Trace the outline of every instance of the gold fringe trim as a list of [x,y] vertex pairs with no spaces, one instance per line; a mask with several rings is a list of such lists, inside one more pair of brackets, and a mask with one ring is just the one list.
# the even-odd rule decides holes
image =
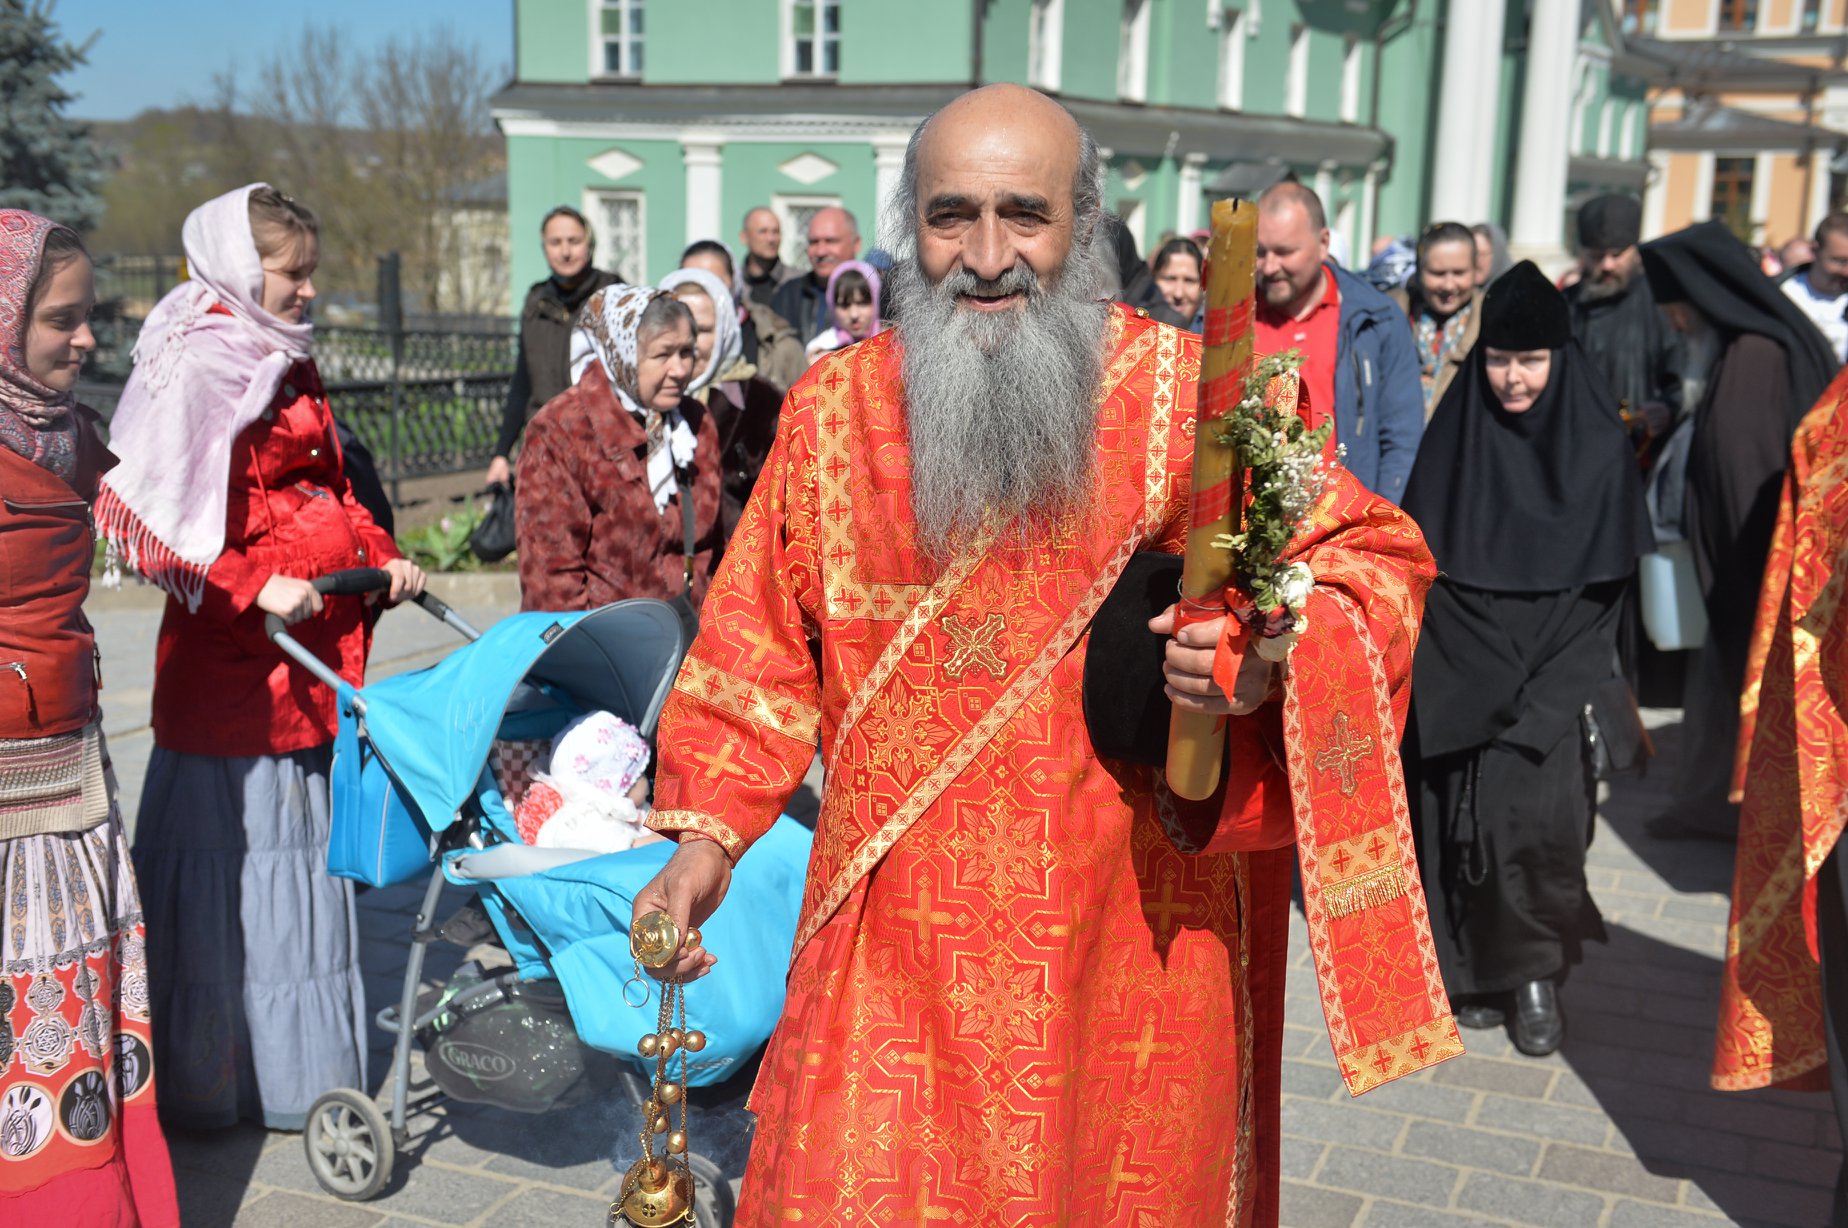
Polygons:
[[1388,865],[1346,881],[1324,886],[1322,896],[1327,916],[1336,919],[1346,917],[1367,908],[1378,907],[1406,895],[1407,883],[1402,867],[1398,865]]

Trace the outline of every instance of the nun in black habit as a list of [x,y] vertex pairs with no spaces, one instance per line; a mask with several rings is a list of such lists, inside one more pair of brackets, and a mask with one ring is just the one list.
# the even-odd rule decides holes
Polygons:
[[1532,263],[1523,261],[1492,285],[1484,302],[1480,337],[1428,425],[1402,504],[1423,529],[1441,573],[1428,598],[1414,665],[1412,711],[1404,757],[1418,811],[1418,848],[1440,963],[1460,1024],[1494,1028],[1512,1013],[1516,1045],[1531,1055],[1551,1053],[1565,1036],[1556,990],[1588,939],[1605,940],[1604,924],[1586,886],[1585,855],[1593,824],[1594,789],[1581,722],[1594,688],[1614,673],[1616,629],[1623,591],[1640,555],[1653,548],[1640,480],[1614,395],[1591,359],[1571,336],[1566,301]]
[[1712,356],[1704,371],[1690,373],[1705,386],[1695,406],[1685,463],[1686,493],[1681,529],[1692,549],[1710,634],[1699,652],[1687,684],[1677,796],[1670,809],[1646,824],[1657,838],[1700,836],[1731,840],[1737,831],[1737,808],[1728,799],[1739,728],[1738,714],[1750,639],[1795,426],[1821,396],[1839,366],[1832,348],[1802,312],[1760,269],[1754,256],[1723,224],[1713,220],[1646,243],[1639,248],[1650,290],[1682,337],[1686,354]]

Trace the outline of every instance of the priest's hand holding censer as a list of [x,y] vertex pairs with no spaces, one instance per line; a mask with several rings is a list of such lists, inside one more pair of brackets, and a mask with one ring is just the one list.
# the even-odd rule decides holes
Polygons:
[[638,1056],[655,1061],[650,1097],[642,1107],[641,1157],[629,1170],[608,1216],[612,1228],[626,1224],[641,1228],[697,1227],[687,1133],[687,1087],[688,1055],[705,1049],[706,1036],[686,1025],[685,981],[704,975],[716,961],[702,947],[699,929],[681,925],[669,911],[646,907],[648,892],[656,887],[654,883],[637,898],[630,934],[631,953],[636,962],[634,977],[624,985],[625,1002],[637,1006],[636,990],[646,1002],[645,970],[660,981],[661,1004],[655,1031],[640,1038]]

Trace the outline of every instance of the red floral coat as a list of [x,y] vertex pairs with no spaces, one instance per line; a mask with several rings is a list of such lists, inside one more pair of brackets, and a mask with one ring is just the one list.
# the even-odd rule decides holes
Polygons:
[[[239,435],[233,446],[224,551],[208,573],[206,590],[197,613],[170,596],[159,635],[152,717],[156,744],[181,753],[244,756],[281,753],[330,743],[336,731],[335,696],[268,642],[255,600],[264,583],[274,574],[310,579],[343,568],[377,566],[402,556],[393,541],[354,498],[346,479],[324,388],[312,360],[303,360],[287,372],[268,411]],[[355,686],[362,682],[372,623],[360,597],[328,597],[322,612],[291,627],[291,634]]]
[[[657,510],[647,482],[645,428],[620,404],[601,365],[593,362],[578,383],[549,401],[529,424],[517,472],[516,532],[523,610],[576,611],[627,598],[671,599],[686,591],[685,531],[678,490]],[[689,397],[681,407],[698,441],[692,468],[696,553],[693,561],[692,598],[696,605],[704,598],[719,537],[720,464],[717,428],[707,408]]]

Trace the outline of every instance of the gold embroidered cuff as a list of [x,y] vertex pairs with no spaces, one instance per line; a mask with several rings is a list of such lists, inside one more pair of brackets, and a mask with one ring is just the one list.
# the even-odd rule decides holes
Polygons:
[[760,687],[719,668],[689,656],[683,664],[675,689],[728,715],[739,717],[759,726],[811,746],[818,741],[821,714],[819,709]]
[[737,832],[720,820],[703,812],[691,810],[655,810],[646,819],[647,828],[660,834],[674,836],[688,834],[709,840],[721,846],[729,861],[735,864],[747,848],[747,841]]

